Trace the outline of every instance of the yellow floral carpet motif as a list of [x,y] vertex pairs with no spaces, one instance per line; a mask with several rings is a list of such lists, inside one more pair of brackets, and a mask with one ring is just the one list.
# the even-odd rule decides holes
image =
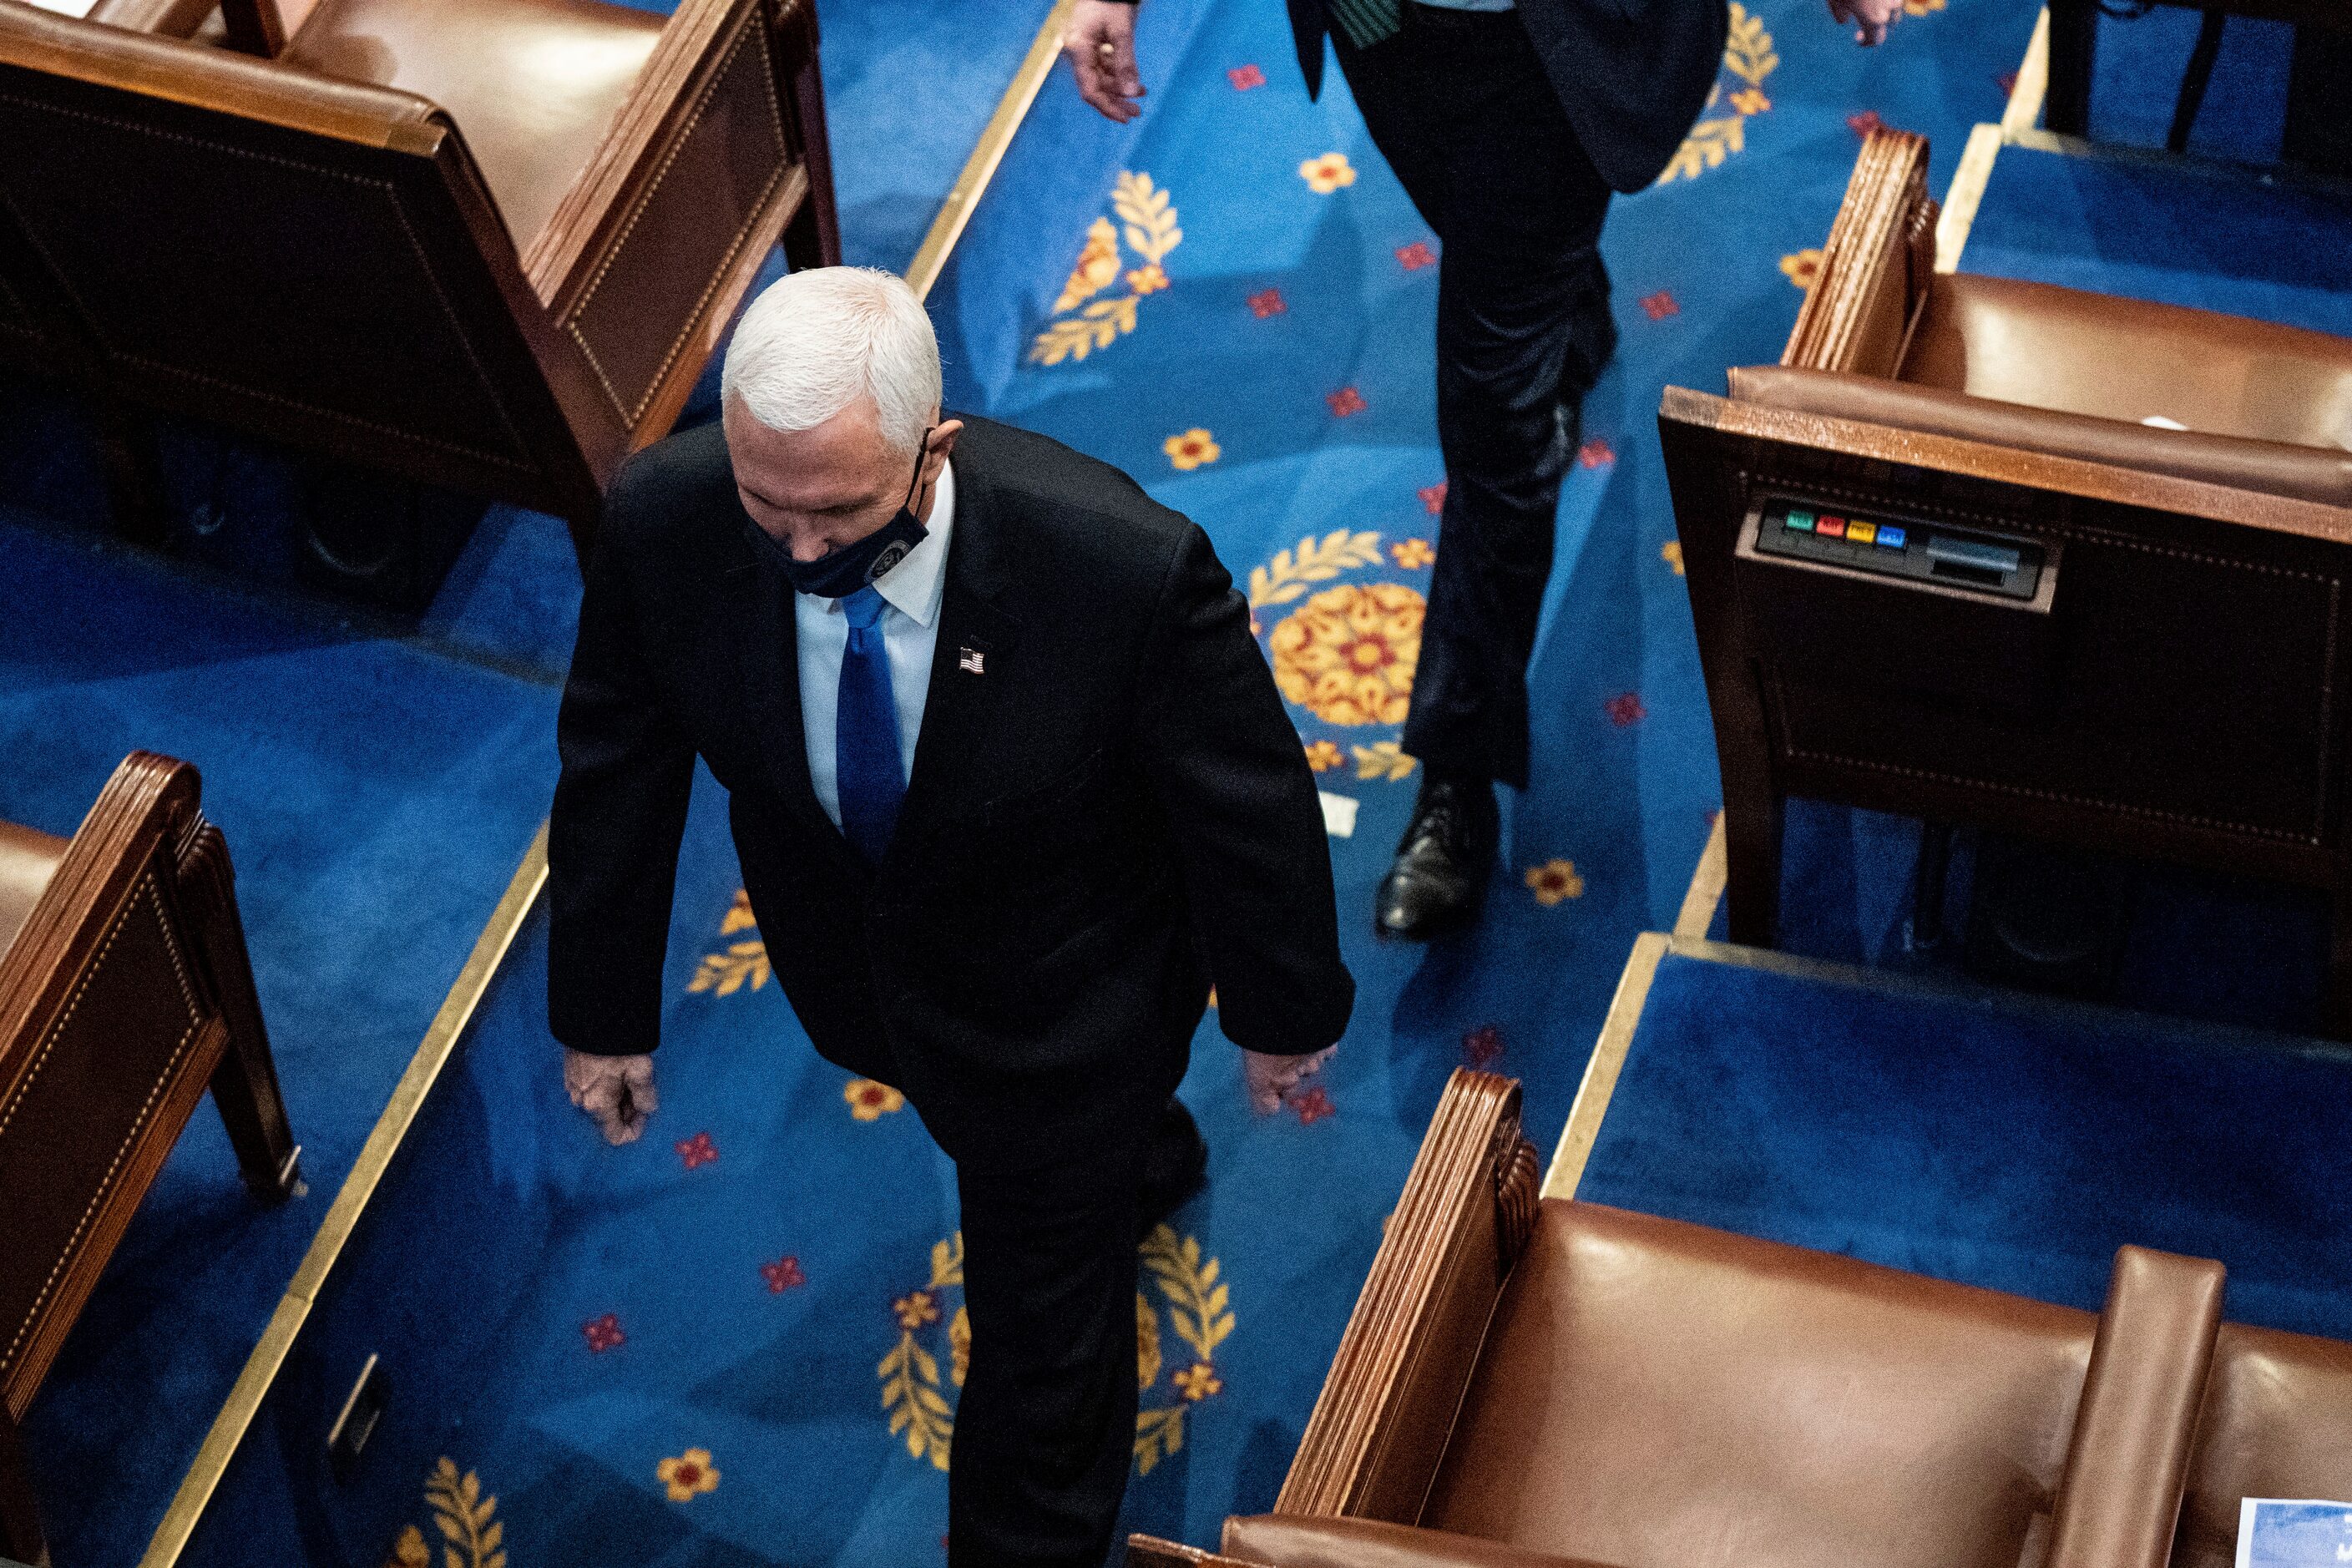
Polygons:
[[[1138,1379],[1141,1397],[1133,1447],[1135,1469],[1143,1476],[1183,1447],[1187,1410],[1223,1390],[1215,1355],[1236,1324],[1218,1258],[1205,1256],[1196,1237],[1181,1237],[1162,1223],[1140,1243],[1139,1256],[1150,1289],[1137,1291]],[[961,1388],[968,1373],[971,1338],[968,1312],[959,1300],[950,1312],[950,1292],[960,1294],[963,1282],[963,1242],[960,1232],[933,1245],[928,1282],[891,1302],[898,1337],[876,1369],[890,1435],[903,1441],[909,1456],[943,1471],[949,1468],[955,1415],[948,1390]],[[948,1365],[943,1381],[939,1352],[943,1338]]]
[[[1027,358],[1045,366],[1080,362],[1135,330],[1140,300],[1171,285],[1162,263],[1184,237],[1169,192],[1156,187],[1149,174],[1123,172],[1118,176],[1111,203],[1119,224],[1099,216],[1090,225],[1076,264],[1049,311],[1055,319],[1034,337]],[[1134,266],[1125,265],[1121,242],[1134,254]],[[1122,280],[1126,290],[1097,298]]]
[[[1343,729],[1402,724],[1409,708],[1426,609],[1424,595],[1408,584],[1392,581],[1334,583],[1360,568],[1424,574],[1436,559],[1434,546],[1418,537],[1383,548],[1379,531],[1341,529],[1299,540],[1249,573],[1246,593],[1255,630],[1265,637],[1276,684],[1286,700],[1326,724]],[[1352,754],[1359,781],[1401,781],[1416,766],[1396,738],[1364,742],[1350,735],[1346,752],[1330,737],[1305,741],[1307,762],[1318,773],[1342,768]],[[1277,620],[1262,613],[1285,605],[1297,605]]]

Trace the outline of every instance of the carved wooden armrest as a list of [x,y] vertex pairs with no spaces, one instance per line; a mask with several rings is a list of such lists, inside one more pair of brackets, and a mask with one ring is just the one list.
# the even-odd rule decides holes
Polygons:
[[1505,1279],[1534,1227],[1537,1198],[1536,1152],[1520,1133],[1518,1083],[1496,1075],[1456,1068],[1439,1101],[1274,1509],[1279,1514],[1357,1517],[1416,1523]]
[[1927,141],[1918,134],[1882,128],[1872,132],[1864,143],[1822,253],[1819,268],[1781,357],[1784,364],[1892,377],[1901,364],[1910,331],[1932,282],[1937,205],[1927,195]]

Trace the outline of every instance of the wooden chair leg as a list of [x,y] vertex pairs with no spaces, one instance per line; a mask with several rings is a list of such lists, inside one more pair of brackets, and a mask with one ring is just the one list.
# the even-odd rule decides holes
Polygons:
[[168,543],[172,509],[154,423],[151,416],[107,395],[93,400],[97,439],[114,531],[127,542],[157,550]]
[[14,1421],[0,1410],[0,1552],[36,1568],[48,1568],[50,1562],[35,1498],[24,1468],[22,1441]]
[[809,178],[809,187],[800,207],[785,229],[782,243],[788,263],[794,271],[841,265],[841,248],[833,183],[819,56],[818,22],[814,5],[803,1],[786,21],[785,58],[793,75],[792,108]]
[[2352,883],[2339,882],[2332,897],[2331,931],[2322,1012],[2322,1032],[2329,1038],[2352,1041]]
[[825,259],[826,252],[819,227],[814,197],[805,199],[786,226],[782,237],[782,246],[791,272],[800,272],[836,264]]
[[1736,944],[1771,947],[1776,942],[1786,801],[1767,788],[1735,792],[1727,779],[1724,812],[1727,861],[1726,900],[1728,937]]
[[248,1188],[264,1202],[281,1202],[296,1194],[300,1185],[299,1156],[278,1085],[233,891],[233,872],[220,831],[208,823],[199,830],[181,866],[182,906],[193,925],[230,1036],[210,1086]]
[[2099,12],[2095,0],[2049,0],[2048,77],[2044,102],[2044,127],[2053,132],[2078,136],[2086,135]]

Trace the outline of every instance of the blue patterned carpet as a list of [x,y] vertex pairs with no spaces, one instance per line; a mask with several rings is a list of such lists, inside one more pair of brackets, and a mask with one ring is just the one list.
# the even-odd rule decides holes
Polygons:
[[[1037,104],[933,300],[956,405],[1041,429],[1123,466],[1206,527],[1243,585],[1325,791],[1359,1010],[1326,1086],[1276,1119],[1252,1118],[1212,1016],[1185,1090],[1213,1147],[1210,1189],[1145,1249],[1143,1403],[1127,1525],[1205,1542],[1223,1514],[1271,1500],[1443,1079],[1465,1061],[1522,1076],[1537,1137],[1559,1126],[1633,933],[1673,920],[1717,799],[1705,700],[1653,429],[1661,385],[1719,386],[1725,365],[1776,357],[1866,127],[1875,119],[1931,134],[1940,186],[1974,121],[1996,118],[2035,15],[2031,0],[1920,0],[1886,49],[1860,52],[1811,0],[1765,0],[1743,11],[1715,101],[1668,182],[1619,206],[1606,240],[1624,344],[1587,408],[1587,442],[1560,508],[1559,558],[1537,661],[1535,784],[1516,805],[1486,924],[1473,938],[1425,952],[1372,942],[1368,903],[1418,782],[1396,749],[1436,533],[1431,349],[1435,245],[1372,150],[1339,81],[1309,105],[1272,0],[1152,0],[1142,15],[1150,112],[1124,130],[1097,120],[1058,74]],[[285,1496],[299,1497],[310,1562],[491,1564],[601,1560],[653,1565],[938,1562],[961,1346],[951,1173],[892,1095],[816,1062],[769,979],[758,936],[739,912],[720,801],[707,781],[698,796],[673,932],[663,1107],[644,1143],[610,1152],[555,1095],[530,945],[397,1173],[190,1562],[236,1563]],[[366,1352],[386,1355],[399,1409],[358,1482],[327,1492],[308,1456]],[[1341,663],[1379,674],[1347,686],[1316,679]]]
[[1661,963],[1579,1191],[1580,1196],[2095,1310],[2104,1299],[2115,1248],[2128,1242],[2222,1260],[2230,1269],[2228,1317],[2302,1332],[2352,1336],[2352,1194],[2341,1145],[2314,1132],[2309,1112],[2352,1093],[2352,1047],[1835,969],[1806,973],[1669,954]]
[[347,629],[316,610],[188,576],[116,549],[0,520],[0,816],[68,835],[126,752],[150,748],[198,763],[206,813],[222,827],[236,866],[243,924],[310,1194],[274,1210],[249,1201],[214,1108],[199,1105],[31,1409],[26,1436],[58,1563],[95,1567],[135,1562],[382,1107],[533,834],[556,772],[551,735],[556,689],[448,658],[413,641]]

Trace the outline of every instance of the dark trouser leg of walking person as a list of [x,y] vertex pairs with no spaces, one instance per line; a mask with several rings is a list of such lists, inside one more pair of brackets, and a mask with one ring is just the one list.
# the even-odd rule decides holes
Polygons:
[[1131,1462],[1138,1405],[1136,1321],[1137,1245],[1152,1122],[1148,1119],[1109,1147],[1029,1172],[1002,1173],[957,1168],[964,1246],[964,1300],[971,1331],[970,1369],[958,1405],[950,1457],[950,1568],[1098,1568],[1105,1562]]
[[1439,432],[1448,486],[1404,748],[1424,764],[1420,797],[1391,870],[1376,897],[1375,922],[1381,933],[1423,941],[1464,927],[1475,918],[1499,836],[1495,781],[1526,786],[1528,747],[1526,674],[1551,560],[1559,482],[1578,444],[1578,404],[1614,350],[1606,274],[1596,247],[1611,192],[1578,142],[1515,13],[1461,12],[1407,4],[1405,31],[1366,50],[1334,41],[1370,133],[1443,246],[1437,333]]

